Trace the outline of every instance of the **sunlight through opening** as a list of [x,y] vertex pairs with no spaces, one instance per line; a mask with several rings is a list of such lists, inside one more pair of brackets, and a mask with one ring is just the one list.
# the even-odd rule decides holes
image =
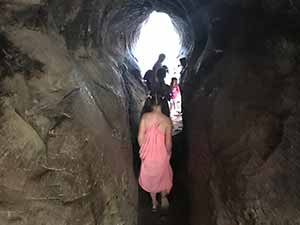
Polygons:
[[141,28],[140,35],[136,44],[133,50],[133,54],[138,61],[138,64],[141,70],[142,76],[144,76],[145,72],[153,67],[154,64],[157,60],[159,54],[164,53],[166,56],[166,60],[162,63],[168,67],[169,71],[165,80],[166,83],[169,84],[172,77],[177,77],[179,80],[180,73],[179,60],[179,56],[181,48],[181,42],[180,37],[173,24],[170,16],[165,13],[162,13],[154,11],[150,15],[148,19],[144,22]]

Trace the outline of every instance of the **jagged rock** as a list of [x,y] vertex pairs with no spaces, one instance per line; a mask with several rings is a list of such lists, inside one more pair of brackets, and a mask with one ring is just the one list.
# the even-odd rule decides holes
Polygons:
[[17,114],[11,106],[7,105],[9,103],[3,103],[1,109],[3,114],[0,119],[1,125],[0,130],[1,138],[0,136],[1,154],[1,184],[3,188],[12,190],[22,192],[29,179],[33,177],[36,172],[41,169],[42,165],[46,163],[46,148],[44,143],[42,140],[32,127]]

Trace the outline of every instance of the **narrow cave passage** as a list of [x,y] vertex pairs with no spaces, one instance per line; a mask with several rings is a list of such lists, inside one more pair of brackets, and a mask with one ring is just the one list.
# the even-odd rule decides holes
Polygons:
[[[187,150],[185,146],[184,134],[182,132],[181,97],[179,97],[179,102],[176,104],[181,106],[171,110],[171,119],[173,123],[173,145],[171,163],[174,175],[173,180],[173,187],[171,192],[168,197],[170,202],[170,208],[167,210],[160,209],[155,213],[151,211],[151,202],[149,194],[144,191],[139,187],[138,208],[138,225],[157,225],[155,224],[177,225],[181,224],[188,225],[189,197],[187,189],[187,168],[186,164],[187,156]],[[163,53],[167,56],[163,63],[168,68],[168,72],[164,82],[169,85],[172,78],[180,79],[180,73],[181,69],[179,59],[183,53],[182,38],[185,34],[179,35],[179,32],[175,26],[173,21],[167,13],[153,11],[141,26],[140,31],[132,52],[136,59],[142,76],[146,73],[146,71],[151,69],[157,60],[159,54]],[[138,153],[139,149],[136,142],[134,160],[136,177],[138,178],[140,165],[140,161]]]

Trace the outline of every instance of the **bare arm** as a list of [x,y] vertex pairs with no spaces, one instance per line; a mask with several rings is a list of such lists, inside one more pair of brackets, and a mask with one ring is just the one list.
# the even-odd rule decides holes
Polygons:
[[172,145],[172,123],[169,119],[168,121],[168,125],[166,129],[165,138],[165,142],[168,153],[171,155]]
[[145,120],[144,115],[141,119],[139,127],[138,137],[138,141],[140,148],[141,146],[144,142],[145,132],[146,127],[145,126]]

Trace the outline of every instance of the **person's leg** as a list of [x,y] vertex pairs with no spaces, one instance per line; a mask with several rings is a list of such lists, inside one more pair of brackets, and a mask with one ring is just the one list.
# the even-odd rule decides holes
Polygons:
[[162,193],[161,191],[161,207],[164,208],[168,208],[169,206],[169,202],[167,198],[168,191],[167,193],[167,191],[163,191]]
[[173,106],[172,107],[173,110],[176,110],[176,104],[174,99],[172,99]]
[[156,193],[150,193],[151,198],[152,202],[152,209],[156,209],[157,208],[157,204]]

